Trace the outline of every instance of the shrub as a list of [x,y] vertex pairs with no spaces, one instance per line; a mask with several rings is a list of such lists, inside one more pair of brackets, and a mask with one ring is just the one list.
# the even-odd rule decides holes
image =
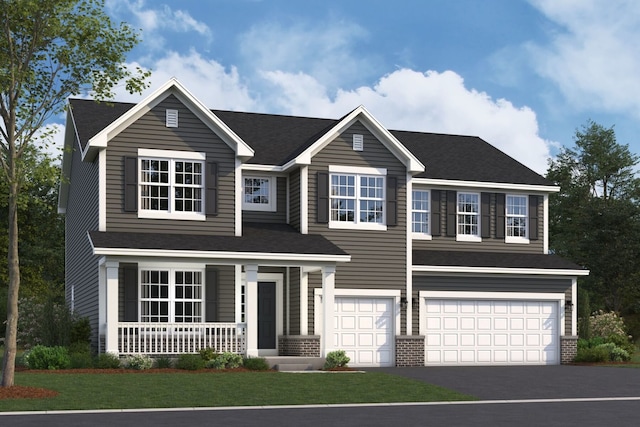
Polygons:
[[88,352],[76,352],[74,353],[70,353],[70,367],[74,369],[91,368],[93,367],[94,363],[92,355]]
[[631,355],[636,351],[636,347],[626,335],[610,335],[606,341],[614,344],[624,350]]
[[118,355],[111,353],[102,353],[97,357],[96,364],[96,368],[101,369],[116,369],[121,367],[120,359],[119,359]]
[[627,361],[631,358],[628,352],[621,348],[610,342],[606,342],[608,343],[598,345],[595,349],[605,349],[607,352],[607,361],[612,361],[616,362]]
[[159,357],[155,359],[155,367],[161,369],[169,369],[173,367],[173,362],[171,358],[167,357]]
[[205,367],[215,369],[232,369],[240,367],[243,363],[243,359],[241,355],[228,352],[226,352],[219,355],[215,359],[208,361]]
[[581,363],[598,363],[605,362],[609,361],[609,352],[606,348],[600,347],[595,347],[593,348],[586,348],[578,349],[574,362]]
[[243,366],[248,369],[254,371],[260,371],[269,370],[269,366],[265,358],[255,357],[251,357],[243,359]]
[[607,338],[612,335],[618,335],[627,336],[626,328],[623,319],[614,312],[605,312],[602,310],[592,314],[589,319],[589,326],[591,337],[600,337]]
[[190,370],[197,370],[204,369],[205,365],[205,362],[199,354],[181,354],[176,361],[175,366],[177,369]]
[[146,370],[152,368],[154,362],[152,358],[147,355],[139,354],[141,355],[131,355],[126,357],[123,362],[124,366],[130,369],[141,370]]
[[219,356],[219,352],[218,354],[213,348],[208,347],[206,348],[202,348],[199,352],[199,353],[201,357],[205,362],[213,360]]
[[345,367],[349,364],[350,359],[343,350],[333,351],[328,353],[325,360],[324,369],[329,369]]
[[50,370],[67,369],[71,366],[71,360],[68,351],[66,347],[58,346],[49,347],[41,345],[37,345],[30,350],[24,359],[27,366],[31,369],[46,369]]
[[77,344],[90,344],[91,338],[91,328],[89,319],[86,317],[75,317],[71,326],[70,335],[70,345]]

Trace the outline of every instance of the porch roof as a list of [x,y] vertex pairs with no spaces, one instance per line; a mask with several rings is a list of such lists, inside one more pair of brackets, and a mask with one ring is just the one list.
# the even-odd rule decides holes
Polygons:
[[89,236],[95,255],[175,255],[179,253],[183,255],[229,258],[273,259],[273,258],[333,262],[350,262],[350,255],[321,235],[309,234],[301,234],[290,226],[285,224],[269,224],[243,223],[243,236],[228,236],[193,234],[114,232],[89,231]]
[[537,253],[509,253],[487,252],[453,251],[413,250],[413,267],[415,272],[472,272],[532,274],[543,274],[572,275],[577,276],[588,275],[589,271],[576,264],[557,255]]

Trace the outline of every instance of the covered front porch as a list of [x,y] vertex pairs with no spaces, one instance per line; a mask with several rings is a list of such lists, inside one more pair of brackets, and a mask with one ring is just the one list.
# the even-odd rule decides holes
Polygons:
[[[95,255],[101,256],[99,263],[98,351],[120,354],[174,355],[199,352],[202,348],[210,348],[217,352],[232,352],[250,357],[291,355],[291,349],[306,338],[322,357],[332,350],[334,303],[322,304],[323,336],[308,336],[309,293],[308,274],[319,274],[322,279],[322,292],[327,302],[334,299],[337,262],[349,262],[351,257],[320,236],[286,233],[285,238],[311,240],[316,244],[300,250],[305,246],[281,244],[282,252],[206,251],[191,249],[184,241],[184,236],[164,235],[170,245],[183,247],[169,251],[160,251],[147,247],[158,241],[158,235],[152,241],[142,234],[135,236],[104,233],[90,233]],[[194,236],[201,245],[206,236]],[[318,241],[326,246],[318,252]],[[272,247],[274,240],[267,240]]]

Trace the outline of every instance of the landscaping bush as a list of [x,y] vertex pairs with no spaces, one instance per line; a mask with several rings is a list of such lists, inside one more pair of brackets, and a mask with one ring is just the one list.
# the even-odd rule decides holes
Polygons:
[[243,363],[243,359],[241,355],[233,353],[226,352],[219,355],[206,363],[206,368],[219,369],[232,369],[240,367]]
[[171,358],[167,357],[159,357],[155,359],[155,367],[161,369],[169,369],[173,367],[173,362]]
[[589,328],[591,337],[600,337],[607,338],[612,335],[618,335],[627,336],[626,329],[623,318],[619,317],[615,312],[605,312],[601,310],[592,314],[589,319]]
[[608,361],[617,362],[628,361],[631,357],[628,352],[621,348],[610,342],[606,342],[608,343],[598,345],[595,349],[605,349],[608,353]]
[[103,353],[98,355],[95,366],[99,369],[117,369],[121,367],[120,359],[119,359],[118,355],[111,353]]
[[153,359],[147,355],[131,355],[124,358],[123,364],[126,368],[138,370],[144,370],[151,369],[154,363]]
[[26,354],[24,359],[27,366],[31,369],[46,369],[50,370],[67,369],[71,366],[71,360],[68,351],[66,347],[58,346],[49,347],[41,345],[38,345],[34,347]]
[[94,364],[93,356],[89,352],[78,352],[74,353],[70,353],[70,358],[71,362],[70,367],[74,369],[92,368]]
[[28,349],[37,345],[54,346],[66,346],[76,342],[89,342],[91,331],[89,320],[85,318],[81,318],[71,312],[65,304],[59,304],[52,301],[41,302],[33,298],[21,298],[19,302],[20,315],[18,322],[18,334],[17,341],[20,347]]
[[202,348],[199,352],[200,355],[202,359],[206,362],[213,360],[219,356],[219,352],[218,354],[213,348],[208,347],[206,348]]
[[243,366],[248,369],[254,371],[260,371],[269,370],[269,366],[265,358],[255,357],[251,357],[243,359]]
[[632,341],[625,335],[610,335],[606,341],[614,344],[624,350],[630,355],[635,354],[636,348]]
[[578,349],[574,362],[579,363],[600,363],[609,361],[610,356],[609,352],[606,348],[602,347],[595,347],[593,348],[584,348]]
[[175,366],[177,369],[190,370],[197,370],[204,369],[205,365],[205,362],[199,354],[181,354],[176,361]]
[[336,351],[332,351],[327,354],[324,366],[325,370],[337,368],[347,367],[348,363],[349,363],[350,359],[343,350],[338,350]]

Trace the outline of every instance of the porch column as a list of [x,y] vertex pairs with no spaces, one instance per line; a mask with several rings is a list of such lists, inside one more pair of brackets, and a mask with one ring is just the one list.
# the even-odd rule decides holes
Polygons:
[[334,330],[335,294],[335,266],[327,266],[322,268],[322,291],[323,325],[321,340],[322,357],[326,357],[328,353],[332,351],[334,346]]
[[119,262],[105,262],[106,276],[106,325],[105,348],[106,352],[118,354],[119,353],[118,342],[118,287],[119,283],[118,276],[118,272]]
[[246,313],[247,335],[247,356],[258,356],[258,288],[257,284],[258,280],[258,266],[254,264],[245,265],[246,289],[245,297],[246,299]]

